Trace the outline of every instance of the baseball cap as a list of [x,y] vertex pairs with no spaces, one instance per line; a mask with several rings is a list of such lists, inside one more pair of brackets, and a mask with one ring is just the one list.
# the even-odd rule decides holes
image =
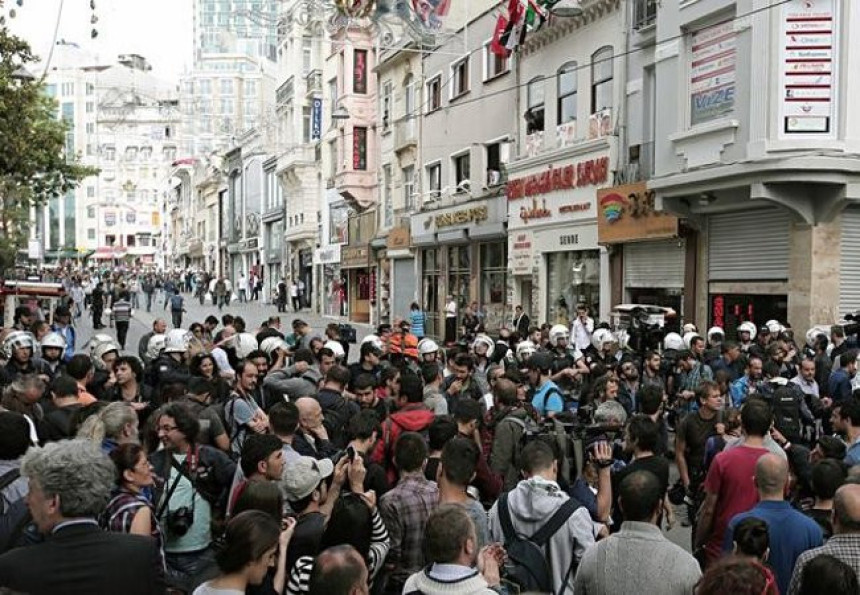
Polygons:
[[303,456],[286,465],[283,474],[282,487],[288,501],[296,501],[301,500],[311,494],[322,480],[333,474],[334,466],[331,460],[326,458],[318,460],[307,456]]

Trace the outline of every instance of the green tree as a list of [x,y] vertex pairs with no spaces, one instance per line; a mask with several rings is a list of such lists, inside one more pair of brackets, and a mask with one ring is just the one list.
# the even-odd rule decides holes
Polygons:
[[79,164],[77,155],[66,154],[64,145],[69,124],[56,118],[57,102],[45,93],[44,81],[20,76],[36,59],[26,41],[11,34],[5,26],[0,31],[0,276],[6,276],[15,263],[18,250],[26,247],[29,232],[31,207],[41,205],[53,197],[59,197],[76,187],[82,179],[97,174],[98,170]]

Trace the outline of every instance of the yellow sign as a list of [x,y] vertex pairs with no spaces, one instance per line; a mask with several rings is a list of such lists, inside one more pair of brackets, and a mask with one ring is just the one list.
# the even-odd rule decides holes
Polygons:
[[597,191],[598,213],[598,242],[604,244],[678,237],[678,218],[672,215],[655,211],[655,194],[653,190],[648,190],[645,183],[640,183],[613,187]]
[[437,228],[449,227],[450,226],[466,224],[472,222],[476,223],[487,220],[488,216],[488,210],[486,206],[481,206],[442,214],[435,216],[435,224]]

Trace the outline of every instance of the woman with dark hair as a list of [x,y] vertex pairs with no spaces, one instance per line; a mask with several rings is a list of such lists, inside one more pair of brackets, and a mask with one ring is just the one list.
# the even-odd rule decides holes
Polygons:
[[207,380],[213,385],[212,403],[222,405],[228,400],[231,391],[229,383],[221,376],[221,372],[217,363],[212,355],[206,351],[195,355],[190,359],[189,368],[192,376],[197,376]]
[[857,575],[853,568],[844,562],[830,555],[823,554],[813,558],[803,567],[798,595],[816,595],[824,593],[828,595],[854,595],[860,592],[860,586]]
[[695,591],[696,595],[722,595],[729,592],[735,595],[779,595],[778,587],[774,576],[762,564],[751,557],[732,555],[723,558],[710,565],[699,582]]
[[734,530],[733,537],[733,553],[737,555],[750,557],[760,562],[765,563],[769,555],[769,534],[767,522],[757,518],[746,518],[737,524]]
[[109,454],[117,470],[117,486],[111,499],[99,519],[99,526],[108,531],[141,535],[153,538],[158,546],[161,563],[160,573],[164,573],[163,534],[152,503],[144,494],[150,491],[154,484],[153,468],[149,462],[144,448],[137,444],[126,443],[120,445]]
[[[390,548],[390,539],[384,523],[377,509],[375,493],[371,491],[363,494],[345,493],[338,498],[320,543],[320,552],[331,546],[344,545],[351,545],[358,551],[367,565],[369,586],[372,587],[374,578],[380,569]],[[309,584],[315,557],[301,556],[291,568],[287,592],[292,595],[309,593]]]
[[270,566],[274,564],[279,547],[284,551],[288,546],[295,523],[288,523],[285,529],[281,530],[281,524],[264,511],[248,510],[237,515],[230,520],[227,526],[222,546],[216,554],[216,562],[221,572],[220,576],[202,584],[193,591],[193,595],[244,595],[249,586],[262,584]]

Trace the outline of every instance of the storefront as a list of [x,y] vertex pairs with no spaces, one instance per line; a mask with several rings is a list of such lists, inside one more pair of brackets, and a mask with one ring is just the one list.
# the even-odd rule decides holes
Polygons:
[[[416,248],[421,276],[420,304],[428,316],[427,335],[438,337],[444,332],[443,312],[447,294],[456,298],[460,317],[467,306],[477,301],[483,315],[486,329],[494,336],[509,314],[506,303],[507,268],[506,209],[504,196],[498,196],[473,201],[432,211],[426,211],[413,215],[411,222],[412,245]],[[408,276],[407,265],[399,265],[403,276]],[[402,300],[407,298],[405,288]]]
[[598,245],[595,187],[603,186],[611,176],[609,151],[605,150],[571,163],[518,169],[517,176],[507,183],[509,247],[508,269],[512,279],[508,294],[509,310],[521,304],[534,323],[569,324],[579,303],[587,304],[595,318],[602,315],[602,308],[608,307],[608,253]]
[[678,324],[683,319],[693,320],[695,315],[695,277],[687,278],[686,271],[694,272],[694,267],[686,267],[687,259],[696,257],[696,236],[693,230],[680,230],[678,217],[655,211],[655,192],[647,190],[645,182],[602,189],[597,192],[598,220],[598,238],[601,245],[613,247],[610,263],[612,286],[612,304],[631,303],[656,305],[674,308],[680,316],[672,322]]
[[316,278],[319,282],[315,295],[319,297],[319,303],[314,304],[315,311],[320,312],[323,316],[338,317],[347,316],[347,287],[345,278],[341,271],[341,245],[337,243],[315,250],[314,262],[317,272]]
[[788,319],[789,270],[792,231],[789,211],[778,208],[761,208],[727,213],[713,214],[707,217],[709,325],[722,326],[731,338],[739,322],[750,320],[759,325],[770,319],[784,321]]
[[[390,230],[386,239],[386,250],[389,269],[380,273],[381,287],[388,290],[389,300],[389,307],[392,318],[406,318],[410,310],[411,304],[417,300],[415,261],[411,247],[411,237],[409,228],[403,227],[397,227]],[[381,295],[381,300],[386,296]]]
[[371,323],[371,301],[373,289],[372,269],[370,263],[370,255],[371,251],[369,243],[362,245],[348,245],[341,248],[341,268],[346,276],[347,289],[345,298],[346,308],[346,314],[350,321],[362,323]]

